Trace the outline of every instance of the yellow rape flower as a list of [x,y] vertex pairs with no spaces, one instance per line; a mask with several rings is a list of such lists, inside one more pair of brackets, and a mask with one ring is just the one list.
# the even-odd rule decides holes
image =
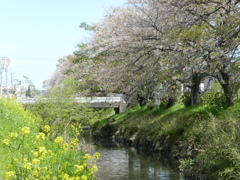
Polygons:
[[32,163],[33,165],[40,164],[40,160],[35,158],[32,160]]
[[97,172],[98,171],[98,167],[95,165],[93,165],[91,169],[93,173],[94,172]]
[[46,153],[46,148],[43,146],[39,147],[39,150],[37,150],[41,153]]
[[50,179],[51,178],[50,175],[46,175],[45,178],[46,179]]
[[43,140],[46,138],[44,133],[40,132],[40,134],[39,132],[35,139],[38,141],[42,139]]
[[38,151],[42,158],[43,157],[44,159],[46,152],[47,154],[47,151],[45,147],[44,146],[40,146],[42,147],[39,147]]
[[40,176],[39,175],[39,171],[35,169],[33,171],[33,175],[36,177]]
[[62,177],[64,180],[68,180],[69,179],[69,175],[65,173]]
[[77,127],[78,123],[77,122],[74,126],[73,124],[71,125],[72,131],[73,131],[75,135],[80,135],[79,129]]
[[39,153],[37,152],[31,151],[31,152],[34,157],[38,157],[39,155]]
[[87,176],[86,175],[82,175],[81,178],[83,180],[87,180]]
[[78,139],[74,139],[71,143],[71,148],[73,149],[78,145],[79,141]]
[[15,131],[14,133],[11,133],[10,136],[11,138],[15,139],[19,136],[18,135]]
[[30,128],[26,126],[21,129],[21,134],[26,135],[30,133]]
[[71,164],[69,162],[65,162],[64,165],[65,168],[69,166]]
[[74,180],[80,180],[82,179],[78,176],[76,177],[71,178]]
[[28,170],[31,170],[32,166],[32,164],[31,163],[27,163],[23,165],[24,168]]
[[28,158],[24,158],[23,161],[25,163],[29,162],[28,161]]
[[3,144],[8,145],[6,146],[10,145],[10,140],[9,139],[5,139],[1,142],[3,142]]
[[84,168],[84,166],[80,165],[74,165],[75,169],[76,167],[75,173],[81,172]]
[[92,157],[88,154],[85,154],[83,158],[86,160],[90,159]]
[[50,126],[49,125],[45,125],[43,129],[43,131],[47,133],[50,132]]
[[101,154],[97,152],[92,156],[96,159],[99,159],[100,155]]
[[5,173],[5,179],[7,180],[15,178],[16,176],[14,171],[9,171]]
[[63,146],[64,150],[67,151],[69,146],[68,143],[64,143]]
[[63,142],[63,138],[60,136],[56,137],[57,138],[53,141],[57,144],[62,144]]

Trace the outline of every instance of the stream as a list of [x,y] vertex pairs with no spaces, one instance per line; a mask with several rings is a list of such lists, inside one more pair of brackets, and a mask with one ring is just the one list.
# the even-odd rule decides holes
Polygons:
[[91,144],[94,145],[94,149],[87,153],[94,154],[92,153],[99,152],[101,155],[100,159],[97,161],[98,171],[96,174],[98,179],[103,180],[187,180],[182,174],[178,172],[178,161],[169,158],[149,151],[144,150],[140,150],[123,144],[108,140],[93,139],[92,135],[89,133],[84,133],[83,137],[87,144]]

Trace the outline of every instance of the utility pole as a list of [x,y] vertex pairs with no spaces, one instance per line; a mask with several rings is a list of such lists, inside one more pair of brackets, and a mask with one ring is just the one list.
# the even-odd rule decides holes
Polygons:
[[5,71],[6,77],[6,94],[9,94],[8,87],[8,80],[7,67]]
[[11,73],[11,87],[13,90],[13,73]]
[[4,75],[4,71],[6,74],[6,88],[8,93],[7,78],[7,69],[10,64],[10,59],[7,57],[2,57],[0,61],[1,69],[1,85],[0,96],[2,96],[3,90],[3,85]]

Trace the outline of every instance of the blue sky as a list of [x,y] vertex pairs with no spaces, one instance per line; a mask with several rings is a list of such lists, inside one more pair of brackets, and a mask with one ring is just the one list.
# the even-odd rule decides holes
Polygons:
[[87,40],[88,33],[79,27],[80,23],[83,22],[92,23],[101,21],[109,7],[114,7],[123,5],[127,0],[0,0],[0,58],[5,57],[10,57],[11,63],[8,69],[8,81],[20,79],[23,83],[23,76],[27,76],[39,90],[42,89],[42,82],[48,79],[55,70],[59,58],[73,53],[76,49],[76,45]]

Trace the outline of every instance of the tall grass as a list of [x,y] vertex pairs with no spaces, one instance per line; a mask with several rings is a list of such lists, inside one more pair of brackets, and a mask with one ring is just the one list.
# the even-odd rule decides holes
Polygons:
[[1,156],[0,167],[0,178],[7,180],[11,179],[56,179],[77,180],[96,179],[94,174],[97,170],[96,162],[100,155],[97,153],[91,156],[78,149],[78,139],[72,139],[67,142],[60,136],[56,137],[54,141],[49,141],[51,127],[47,125],[43,126],[41,133],[39,131],[42,124],[42,119],[25,110],[19,103],[14,100],[2,98],[0,101],[0,152]]
[[200,139],[199,147],[205,150],[197,156],[196,161],[196,166],[202,166],[205,173],[212,179],[224,180],[227,179],[239,179],[240,175],[240,120],[234,117],[230,117],[223,119],[216,118],[215,116],[211,115],[209,119],[205,122],[200,124],[198,128]]
[[[137,105],[128,111],[122,114],[113,116],[107,119],[101,120],[95,124],[95,129],[98,129],[107,124],[113,125],[119,129],[125,134],[124,138],[133,139],[143,139],[147,136],[147,140],[153,145],[164,146],[167,144],[160,144],[166,141],[170,151],[173,146],[181,145],[180,146],[178,154],[183,158],[187,158],[181,162],[181,170],[194,174],[201,173],[206,174],[209,178],[214,180],[223,179],[239,179],[240,175],[240,110],[240,102],[237,100],[235,106],[225,109],[220,105],[214,104],[206,104],[201,106],[185,107],[181,104],[177,104],[169,109],[165,109],[164,107],[158,108],[141,107]],[[197,152],[194,155],[189,152]]]

